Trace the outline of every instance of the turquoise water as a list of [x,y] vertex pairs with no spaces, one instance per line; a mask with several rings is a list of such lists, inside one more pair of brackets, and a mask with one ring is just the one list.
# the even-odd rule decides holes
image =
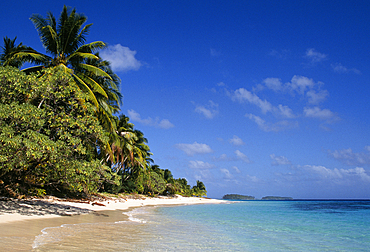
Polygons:
[[35,238],[34,249],[41,251],[152,251],[370,251],[370,201],[246,201],[237,203],[204,205],[191,205],[171,207],[149,207],[137,208],[125,213],[114,211],[114,221],[101,221],[97,223],[84,223],[43,229],[42,235]]
[[148,229],[155,233],[159,230],[157,237],[165,242],[157,245],[156,249],[165,249],[170,250],[175,249],[174,244],[181,244],[180,248],[189,251],[193,249],[205,251],[331,251],[370,251],[370,201],[246,201],[240,203],[213,205],[191,205],[179,207],[156,208],[152,215],[138,214],[138,218],[142,218],[157,225],[148,225]]

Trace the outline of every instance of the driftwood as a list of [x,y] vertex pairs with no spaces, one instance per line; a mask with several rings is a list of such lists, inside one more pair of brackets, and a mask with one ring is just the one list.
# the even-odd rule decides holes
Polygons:
[[94,202],[92,203],[93,207],[95,205],[102,206],[106,206],[104,204],[96,202]]

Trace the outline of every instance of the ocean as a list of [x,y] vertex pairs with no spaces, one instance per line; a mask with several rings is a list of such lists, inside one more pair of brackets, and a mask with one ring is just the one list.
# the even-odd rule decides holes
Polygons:
[[370,251],[370,201],[251,201],[231,202],[227,204],[215,204],[149,207],[135,208],[125,212],[121,211],[104,211],[92,217],[76,217],[74,225],[69,218],[69,224],[65,224],[43,228],[39,235],[34,236],[32,244],[34,251]]

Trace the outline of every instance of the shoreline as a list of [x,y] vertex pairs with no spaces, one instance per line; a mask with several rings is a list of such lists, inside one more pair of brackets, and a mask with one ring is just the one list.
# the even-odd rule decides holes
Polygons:
[[171,197],[166,196],[152,197],[148,197],[142,196],[138,199],[130,198],[107,198],[103,200],[94,200],[90,201],[78,200],[66,200],[54,197],[50,197],[46,199],[10,200],[0,200],[0,224],[36,219],[44,219],[85,214],[91,213],[96,211],[117,210],[126,210],[133,207],[152,206],[156,206],[198,204],[218,204],[228,202],[224,200],[204,198],[194,197],[185,197],[178,195]]

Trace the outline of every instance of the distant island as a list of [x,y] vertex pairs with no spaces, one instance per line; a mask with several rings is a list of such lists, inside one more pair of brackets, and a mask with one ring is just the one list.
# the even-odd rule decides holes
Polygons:
[[[222,199],[231,200],[259,200],[254,197],[255,196],[250,196],[235,194],[227,194],[223,196]],[[265,196],[264,198],[263,196],[261,200],[293,200],[293,198],[292,197],[288,197],[272,196]]]
[[235,200],[255,200],[255,197],[253,196],[248,196],[236,194],[227,194],[225,195],[224,195],[222,199]]
[[288,197],[272,196],[266,196],[261,198],[263,199],[261,200],[293,200],[293,199],[292,197]]

